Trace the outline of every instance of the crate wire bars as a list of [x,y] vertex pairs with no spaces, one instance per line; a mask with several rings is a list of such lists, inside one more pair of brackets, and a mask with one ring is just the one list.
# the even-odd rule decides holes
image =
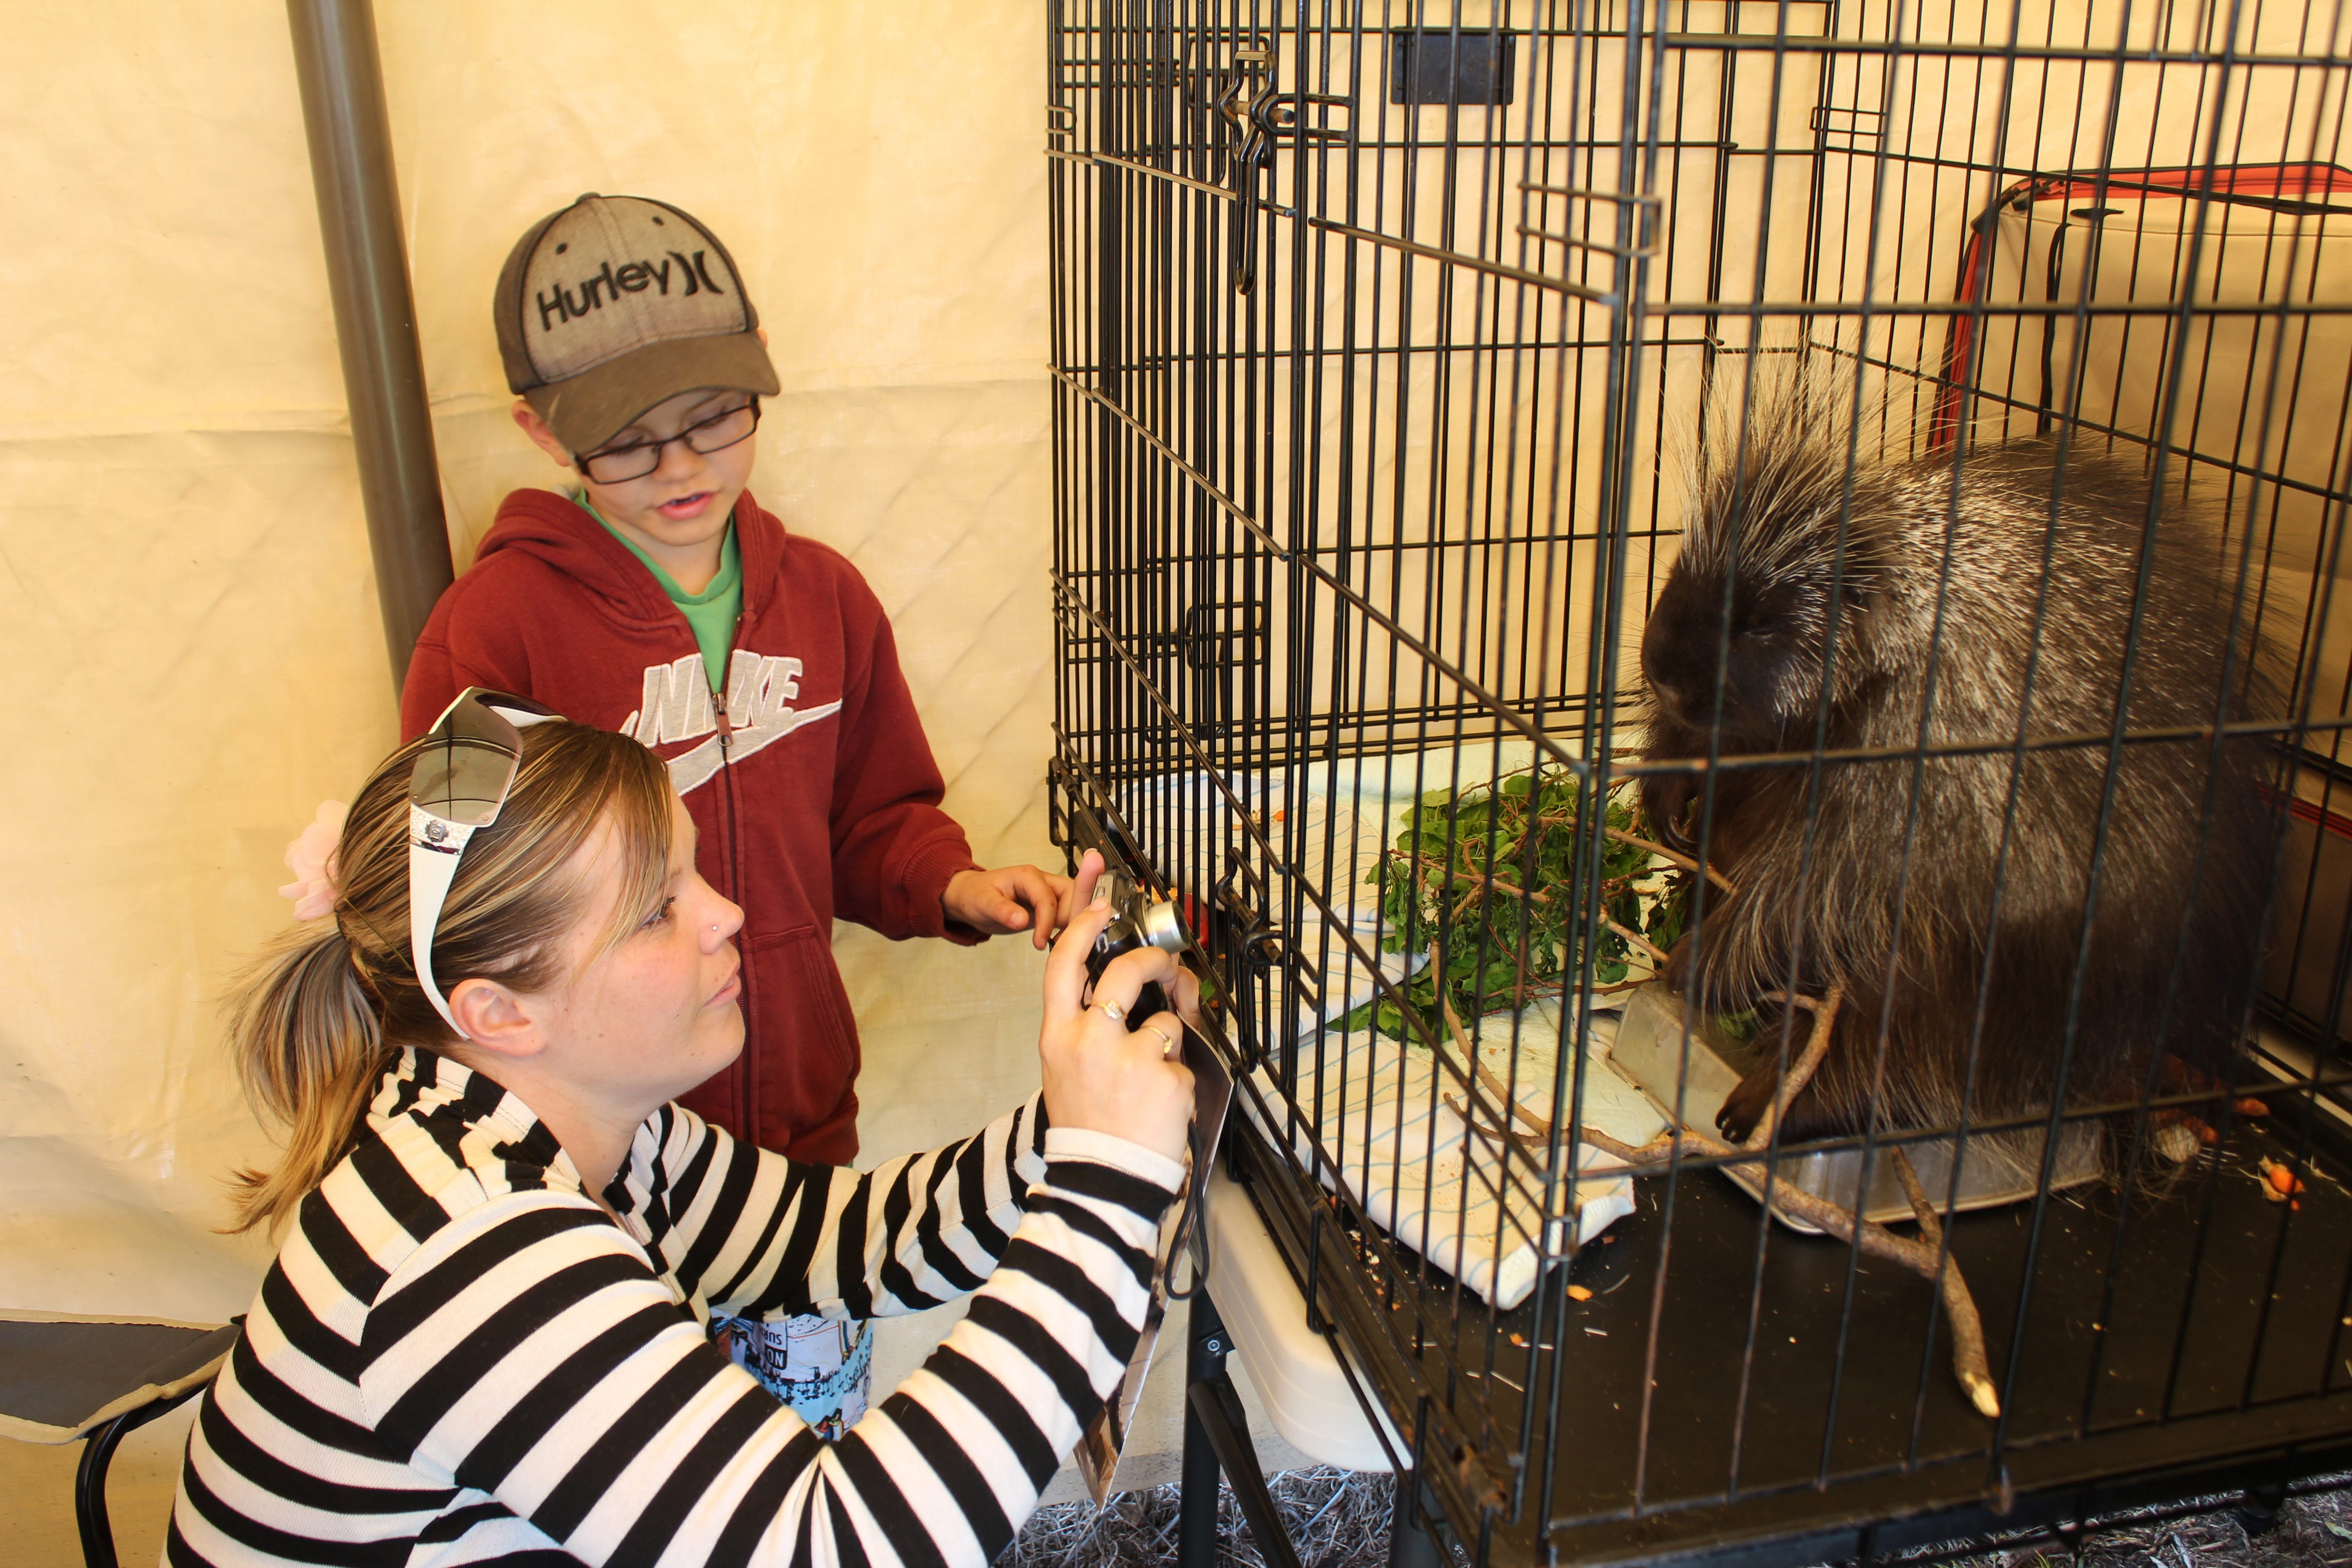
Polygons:
[[[1048,1],[1058,835],[1181,900],[1221,994],[1211,1025],[1241,1087],[1231,1152],[1307,1296],[1411,1447],[1398,1456],[1473,1557],[1492,1563],[1864,1556],[1975,1531],[2068,1524],[2200,1487],[2275,1489],[2352,1446],[2352,1227],[2342,1026],[2352,1005],[2352,826],[2337,812],[2352,621],[2338,605],[2352,432],[2352,10],[2260,0],[2202,7],[2080,0],[1919,6],[1904,0]],[[1460,1020],[1466,1053],[1427,1008],[1399,1045],[1376,1026],[1415,970],[1368,879],[1416,799],[1506,791],[1540,764],[1586,802],[1556,889],[1588,935],[1612,917],[1592,803],[1637,742],[1634,649],[1676,548],[1688,497],[1682,453],[1747,405],[1759,365],[1801,344],[1867,388],[1872,442],[1900,453],[2052,434],[2135,455],[2223,521],[2246,611],[2294,661],[2295,723],[2272,725],[2288,769],[2261,1041],[2247,1068],[2271,1114],[2231,1120],[2168,1190],[2044,1180],[2025,1201],[1949,1220],[1950,1249],[1981,1307],[2001,1415],[1979,1416],[1952,1380],[1937,1290],[1841,1241],[1790,1235],[1703,1158],[1681,1157],[1604,1199],[1560,1140],[1507,1134],[1514,1104],[1579,1127],[1626,1098],[1603,1055],[1619,1017],[1596,942],[1570,943],[1564,977],[1506,982],[1514,1005]],[[1875,1170],[1918,1135],[1882,1129],[1825,1144]],[[2263,1161],[2304,1173],[2299,1206],[2266,1201]],[[1476,972],[1514,963],[1479,928]]]

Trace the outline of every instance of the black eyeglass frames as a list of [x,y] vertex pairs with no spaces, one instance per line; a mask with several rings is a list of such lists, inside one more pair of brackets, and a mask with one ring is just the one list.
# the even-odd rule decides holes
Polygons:
[[599,484],[614,484],[643,478],[658,469],[667,446],[683,440],[697,454],[709,455],[741,442],[754,433],[761,416],[760,400],[755,395],[745,405],[735,405],[703,418],[665,439],[609,446],[574,458],[577,470]]

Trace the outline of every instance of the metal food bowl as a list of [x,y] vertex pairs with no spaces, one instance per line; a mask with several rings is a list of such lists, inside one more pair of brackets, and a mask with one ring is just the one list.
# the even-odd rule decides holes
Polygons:
[[[1686,1033],[1685,1001],[1654,982],[1632,993],[1609,1058],[1610,1067],[1638,1088],[1672,1121],[1678,1104],[1685,1125],[1712,1133],[1716,1113],[1759,1055],[1757,1047],[1733,1040],[1706,1019],[1694,1017]],[[2046,1134],[2040,1129],[1950,1137],[1904,1143],[1930,1200],[1966,1211],[2021,1202],[2033,1197]],[[1869,1179],[1863,1218],[1883,1224],[1910,1223],[1914,1213],[1882,1145],[1874,1149],[1789,1150],[1774,1157],[1774,1179],[1852,1212],[1868,1160]],[[2095,1181],[2104,1174],[2101,1130],[2092,1122],[2069,1122],[2062,1131],[2050,1184],[2053,1191]],[[1762,1203],[1762,1183],[1748,1170],[1726,1167],[1724,1173]],[[1774,1208],[1774,1217],[1796,1231],[1820,1235],[1819,1228]],[[1956,1154],[1961,1161],[1960,1177],[1956,1193],[1951,1180]]]

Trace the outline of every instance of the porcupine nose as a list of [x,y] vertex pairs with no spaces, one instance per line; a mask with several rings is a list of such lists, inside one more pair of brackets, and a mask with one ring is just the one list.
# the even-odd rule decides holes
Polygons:
[[1649,679],[1649,684],[1655,701],[1664,716],[1677,722],[1686,722],[1687,705],[1683,690],[1672,681],[1652,675]]
[[1642,662],[1643,675],[1660,709],[1669,720],[1687,723],[1692,706],[1692,696],[1699,689],[1692,671],[1677,657],[1672,638],[1657,637],[1654,621],[1652,634],[1644,637]]

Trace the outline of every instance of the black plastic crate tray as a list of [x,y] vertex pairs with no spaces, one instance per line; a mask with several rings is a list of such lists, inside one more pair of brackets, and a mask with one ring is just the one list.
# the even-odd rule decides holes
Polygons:
[[[1759,1205],[1711,1170],[1672,1178],[1672,1243],[1663,1291],[1655,1268],[1668,1228],[1669,1178],[1637,1181],[1639,1209],[1547,1277],[1521,1308],[1501,1314],[1382,1237],[1368,1241],[1327,1198],[1255,1152],[1257,1198],[1321,1312],[1354,1346],[1458,1531],[1496,1562],[1810,1561],[1973,1533],[2312,1470],[2352,1440],[2352,1197],[2340,1129],[2308,1122],[2280,1092],[2271,1119],[2238,1121],[2223,1151],[2210,1152],[2159,1196],[2096,1184],[2055,1194],[2043,1206],[2022,1335],[2017,1312],[2037,1217],[2032,1203],[1958,1216],[1952,1244],[1982,1313],[1993,1376],[2012,1389],[2000,1424],[1977,1415],[1952,1374],[1947,1331],[1927,1280],[1835,1241],[1766,1226]],[[2315,1166],[2296,1209],[2263,1196],[2257,1158],[2294,1161],[2308,1132]],[[1657,1381],[1644,1444],[1641,1389],[1651,1367]],[[1413,1384],[1423,1379],[1438,1398],[1417,1412]],[[2113,1478],[2132,1478],[2129,1493],[2099,1491]]]

